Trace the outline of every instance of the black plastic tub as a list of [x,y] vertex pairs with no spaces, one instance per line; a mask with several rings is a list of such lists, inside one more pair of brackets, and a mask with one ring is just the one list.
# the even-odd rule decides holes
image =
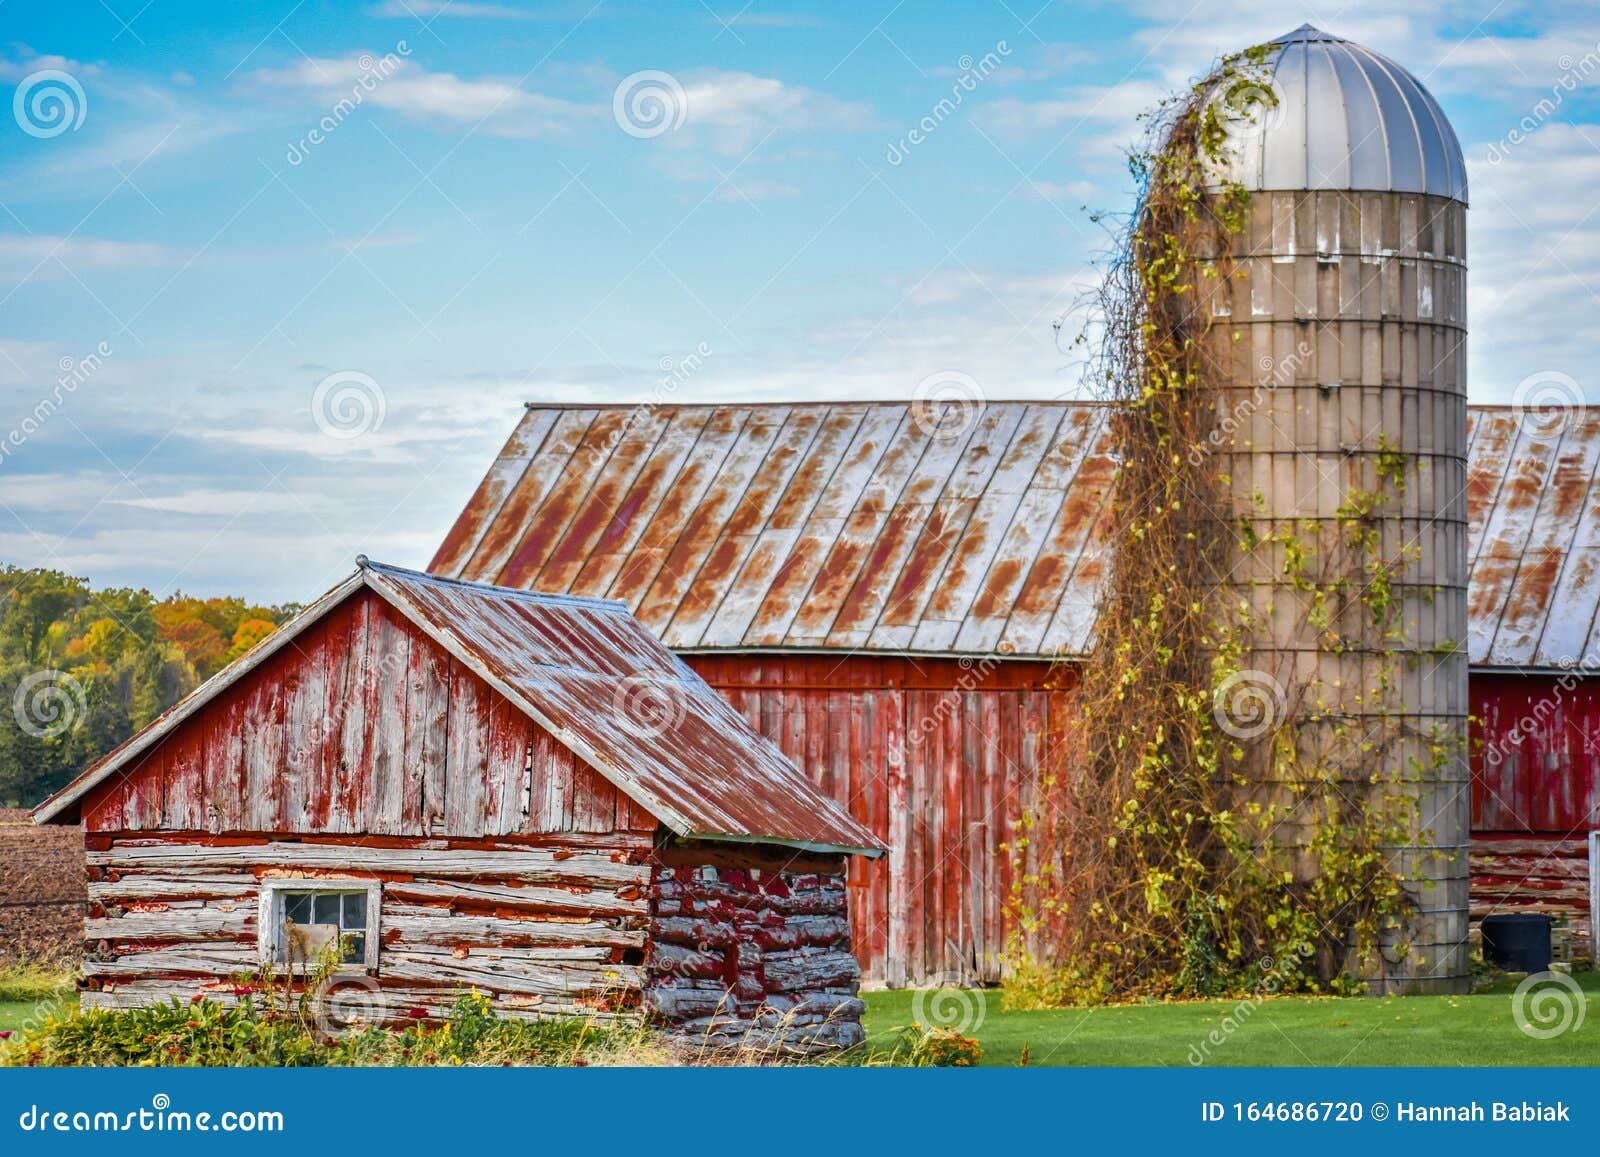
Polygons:
[[1508,971],[1535,973],[1548,971],[1551,960],[1551,917],[1541,914],[1498,914],[1485,917],[1481,923],[1482,944],[1485,960]]

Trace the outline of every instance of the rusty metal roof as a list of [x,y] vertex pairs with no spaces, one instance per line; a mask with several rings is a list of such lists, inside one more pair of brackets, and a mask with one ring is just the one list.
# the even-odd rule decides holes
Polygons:
[[240,662],[234,664],[36,810],[39,823],[69,808],[95,785],[144,752],[202,706],[363,587],[374,591],[588,764],[680,836],[781,843],[816,850],[879,853],[882,845],[799,769],[617,602],[517,591],[458,581],[362,560],[356,574],[302,612]]
[[[1104,560],[1095,531],[1114,474],[1104,404],[1092,402],[993,402],[980,406],[876,402],[783,405],[531,407],[431,563],[439,574],[621,600],[669,646],[682,650],[822,649],[947,655],[1080,656],[1088,650]],[[1600,452],[1600,407],[1547,415],[1502,406],[1470,409],[1471,627],[1468,658],[1477,666],[1557,668],[1565,658],[1600,668],[1600,491],[1594,480]]]
[[1087,546],[1113,473],[1104,406],[1079,403],[992,403],[976,407],[950,402],[557,408],[531,407],[437,553],[431,571],[517,587],[618,598],[670,647],[681,649],[829,649],[940,654],[1080,653],[1086,646],[1103,560]]
[[1481,667],[1525,669],[1600,668],[1600,486],[1596,473],[1600,458],[1600,406],[1544,410],[1495,406],[1469,409],[1469,560],[1471,567],[1468,650],[1470,663]]

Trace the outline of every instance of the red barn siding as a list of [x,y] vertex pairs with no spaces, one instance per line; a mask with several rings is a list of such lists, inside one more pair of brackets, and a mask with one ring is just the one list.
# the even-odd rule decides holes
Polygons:
[[815,655],[690,655],[684,659],[735,704],[750,722],[891,848],[884,859],[852,858],[847,869],[855,953],[868,981],[898,985],[951,976],[997,982],[1009,923],[1004,908],[1013,881],[1009,845],[1027,790],[1046,765],[1051,721],[1063,719],[1069,691],[1049,688],[1051,667],[1044,663]]
[[1600,684],[1571,676],[1545,676],[1473,674],[1470,685],[1471,712],[1475,718],[1473,750],[1473,830],[1482,832],[1533,833],[1568,836],[1600,825]]
[[1570,919],[1579,945],[1590,941],[1587,834],[1600,826],[1600,686],[1573,675],[1473,674],[1469,685],[1473,719],[1473,835],[1470,855],[1473,918],[1506,911],[1545,912]]
[[654,830],[656,821],[412,624],[371,591],[361,591],[201,711],[127,772],[91,792],[82,809],[87,831],[281,832],[466,837],[573,831]]

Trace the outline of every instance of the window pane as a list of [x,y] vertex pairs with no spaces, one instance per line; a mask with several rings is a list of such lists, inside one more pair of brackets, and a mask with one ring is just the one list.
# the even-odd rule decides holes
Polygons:
[[359,964],[365,962],[365,933],[357,932],[355,933],[346,933],[341,940],[347,946],[342,962]]
[[344,893],[342,927],[348,930],[364,930],[366,926],[366,907],[367,895],[363,892]]
[[313,922],[319,924],[331,924],[335,926],[339,925],[340,893],[320,893],[315,895],[313,908],[314,916]]
[[311,915],[311,895],[303,894],[289,894],[284,897],[284,906],[285,916],[298,924],[307,924],[312,922]]

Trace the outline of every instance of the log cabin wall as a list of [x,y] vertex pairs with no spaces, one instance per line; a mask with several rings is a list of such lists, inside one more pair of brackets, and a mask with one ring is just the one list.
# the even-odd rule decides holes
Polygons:
[[127,771],[93,790],[83,801],[91,908],[86,930],[87,1005],[124,1005],[199,993],[230,998],[239,975],[258,967],[258,900],[266,882],[285,879],[378,881],[381,885],[377,986],[383,1011],[437,1010],[460,989],[476,985],[508,1013],[530,1014],[637,1002],[648,912],[649,854],[658,822],[380,599],[363,590],[195,715]]
[[1471,868],[1473,920],[1497,912],[1543,912],[1569,920],[1577,952],[1590,952],[1588,834],[1600,825],[1600,697],[1593,683],[1575,675],[1508,675],[1475,674],[1469,684],[1474,722]]
[[489,995],[501,1014],[523,1017],[575,1012],[607,1018],[638,1004],[648,921],[652,834],[623,832],[459,841],[406,839],[100,832],[88,837],[89,918],[86,925],[85,1007],[123,1007],[203,995],[231,1004],[248,989],[238,978],[259,968],[260,895],[268,882],[375,882],[379,889],[377,968],[372,972],[358,968],[338,983],[359,998],[360,1011],[373,1021],[404,1019],[418,1009],[437,1017],[468,987]]
[[857,996],[860,971],[852,953],[844,856],[808,854],[773,846],[673,842],[658,849],[651,885],[651,931],[645,999],[652,1012],[696,1047],[708,1042],[735,1044],[757,1052],[772,1050],[808,1052],[853,1046],[865,1039],[860,1019],[865,1007]]
[[1065,726],[1075,670],[1038,661],[899,658],[858,655],[689,654],[683,657],[760,731],[891,848],[887,857],[852,857],[847,869],[854,951],[868,984],[901,987],[951,982],[998,983],[1010,924],[1006,909],[1014,872],[1009,844],[1038,777],[1049,763],[1051,738]]

